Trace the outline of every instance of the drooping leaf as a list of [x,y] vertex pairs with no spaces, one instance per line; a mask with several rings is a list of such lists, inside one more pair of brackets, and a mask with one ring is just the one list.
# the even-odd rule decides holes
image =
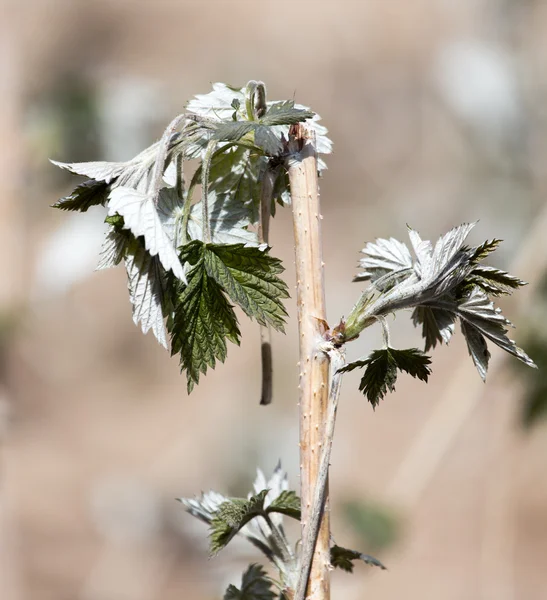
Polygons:
[[264,501],[268,490],[264,490],[248,499],[231,498],[222,504],[218,509],[211,522],[210,539],[210,548],[211,554],[215,554],[225,547],[242,528],[253,519],[264,514]]
[[113,225],[110,225],[101,249],[98,265],[95,269],[100,270],[117,266],[125,256],[127,248],[132,236],[127,232],[121,232],[118,228]]
[[151,328],[159,343],[167,349],[167,342],[164,321],[165,316],[163,311],[166,274],[157,257],[153,257],[147,252],[138,239],[134,239],[126,250],[125,255],[125,262],[128,278],[129,295],[132,306],[134,323],[141,326],[141,330],[145,335]]
[[479,330],[462,320],[461,323],[461,329],[466,341],[469,353],[478,371],[481,378],[485,381],[490,357],[491,356],[487,346],[486,340]]
[[198,383],[200,373],[205,373],[208,367],[214,368],[217,360],[224,361],[226,356],[226,339],[238,344],[240,335],[235,314],[226,297],[237,303],[250,317],[254,317],[260,324],[269,324],[279,330],[283,329],[285,310],[279,298],[287,297],[286,284],[277,276],[283,269],[279,260],[258,249],[240,244],[232,245],[205,244],[196,240],[181,248],[181,261],[189,263],[188,285],[180,284],[174,313],[168,325],[172,338],[172,353],[181,353],[181,367],[187,374],[189,392]]
[[354,567],[353,561],[360,560],[369,565],[378,567],[383,570],[387,568],[377,559],[369,555],[335,545],[330,549],[330,557],[331,565],[336,568],[339,568],[352,574]]
[[280,513],[300,521],[301,515],[301,502],[299,496],[293,491],[286,490],[281,492],[282,493],[270,503],[266,510],[267,513]]
[[466,322],[466,324],[510,354],[514,356],[529,366],[535,367],[534,363],[526,353],[520,348],[516,346],[515,342],[507,337],[507,327],[512,324],[501,313],[500,309],[496,309],[485,293],[476,286],[468,296],[458,303],[457,313],[461,320]]
[[450,311],[438,308],[434,308],[429,306],[419,306],[414,309],[412,316],[414,326],[422,325],[422,336],[425,340],[425,351],[427,352],[431,349],[436,347],[437,343],[443,343],[448,344],[454,332],[456,315]]
[[135,237],[143,236],[146,248],[152,256],[158,256],[163,268],[167,271],[171,270],[178,279],[185,280],[185,274],[175,248],[175,240],[170,238],[169,234],[172,230],[172,219],[177,218],[173,213],[173,207],[180,206],[177,198],[175,202],[176,192],[171,188],[163,188],[160,192],[157,207],[151,195],[125,186],[119,186],[111,191],[109,197],[109,215],[119,214],[124,220],[124,227],[130,230]]
[[79,185],[67,196],[62,198],[51,207],[66,210],[86,212],[91,206],[100,205],[105,205],[108,197],[108,184],[103,181],[98,181],[91,179]]
[[214,368],[217,360],[224,362],[227,351],[226,343],[227,339],[239,345],[240,334],[236,316],[221,287],[207,272],[205,264],[206,245],[195,241],[182,247],[181,260],[189,263],[190,269],[187,275],[188,284],[180,283],[177,288],[177,300],[168,327],[171,338],[171,354],[180,353],[181,369],[186,371],[189,394],[199,381],[200,373],[205,374],[208,367]]
[[233,585],[229,586],[224,596],[224,600],[275,600],[276,594],[271,590],[272,582],[267,577],[263,567],[257,564],[252,564],[243,575],[242,580],[241,588],[239,589]]
[[373,351],[366,359],[351,362],[340,369],[339,372],[349,372],[358,368],[365,368],[365,372],[361,380],[359,388],[375,408],[388,392],[394,392],[397,378],[397,370],[404,371],[414,377],[426,382],[431,371],[429,366],[431,359],[419,350],[414,348],[402,350],[398,350],[391,348],[386,348]]

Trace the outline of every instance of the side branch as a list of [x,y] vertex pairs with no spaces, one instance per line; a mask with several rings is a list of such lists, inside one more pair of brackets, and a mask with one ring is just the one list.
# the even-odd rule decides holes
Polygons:
[[326,492],[331,453],[339,398],[343,374],[338,371],[345,363],[345,353],[343,348],[336,348],[330,343],[326,343],[324,349],[330,359],[329,394],[327,420],[325,424],[324,439],[320,459],[318,476],[315,487],[311,509],[309,515],[306,534],[303,539],[301,560],[298,580],[294,600],[304,600],[307,581],[308,581],[321,520],[324,510],[324,506],[326,499]]

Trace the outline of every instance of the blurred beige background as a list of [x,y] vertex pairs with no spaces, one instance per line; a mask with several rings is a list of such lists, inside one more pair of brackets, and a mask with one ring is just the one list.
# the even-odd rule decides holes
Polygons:
[[[208,561],[205,526],[184,513],[174,498],[213,489],[234,495],[246,495],[257,466],[271,472],[279,457],[298,486],[296,332],[274,336],[275,400],[270,408],[259,407],[259,339],[257,327],[242,317],[243,340],[189,398],[177,365],[150,336],[144,337],[132,323],[123,268],[94,273],[103,227],[101,210],[72,215],[48,208],[75,183],[46,160],[126,160],[154,141],[194,93],[206,93],[215,80],[241,86],[253,78],[266,81],[270,99],[294,98],[320,113],[335,145],[322,186],[329,319],[333,322],[348,312],[360,291],[351,281],[363,243],[378,236],[406,238],[406,222],[431,239],[458,223],[480,219],[470,241],[499,237],[506,240],[493,261],[532,283],[502,307],[518,326],[517,341],[546,325],[536,292],[547,260],[547,3],[541,0],[463,0],[259,1],[3,0],[0,27],[0,323],[2,356],[0,394],[0,597],[4,600],[156,600],[221,598],[228,582],[238,583],[245,564],[260,559],[249,546],[236,545]],[[547,599],[547,427],[541,422],[528,431],[519,425],[526,381],[495,348],[487,387],[482,384],[458,335],[450,347],[436,350],[430,386],[402,378],[396,391],[374,412],[357,390],[357,374],[345,381],[332,465],[333,533],[338,544],[376,554],[390,569],[381,572],[359,564],[354,575],[333,573],[333,599],[534,600]],[[290,212],[283,210],[273,225],[274,253],[285,260],[288,281],[293,281]],[[420,337],[403,314],[392,329],[396,344],[416,345]],[[375,330],[348,349],[352,358],[367,353],[380,339]],[[294,298],[286,304],[294,316]]]

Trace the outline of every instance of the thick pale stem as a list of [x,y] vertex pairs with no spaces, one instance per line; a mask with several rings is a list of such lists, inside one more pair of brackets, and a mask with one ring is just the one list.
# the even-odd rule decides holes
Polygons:
[[[315,148],[313,143],[302,126],[295,126],[290,142],[291,157],[288,164],[292,203],[295,245],[300,353],[300,442],[302,521],[302,538],[306,540],[306,530],[319,473],[325,422],[327,416],[328,372],[328,357],[320,348],[326,324],[321,236],[321,221]],[[325,504],[309,579],[307,597],[311,600],[328,600],[330,596],[330,538],[327,491],[325,491]]]

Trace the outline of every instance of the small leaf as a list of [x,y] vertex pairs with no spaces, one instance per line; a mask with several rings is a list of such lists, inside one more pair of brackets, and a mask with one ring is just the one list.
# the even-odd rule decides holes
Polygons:
[[51,206],[62,210],[66,210],[86,212],[91,206],[100,205],[105,205],[108,197],[108,185],[104,181],[88,180],[79,185],[67,196],[62,198],[56,203]]
[[374,243],[370,242],[366,244],[362,251],[365,257],[359,261],[360,266],[365,270],[354,278],[354,281],[365,281],[370,279],[373,282],[389,273],[403,273],[413,269],[412,260],[408,247],[403,243],[393,238],[387,239],[378,238]]
[[249,121],[221,121],[215,128],[213,139],[217,140],[220,142],[229,142],[238,141],[248,133],[254,130],[255,124]]
[[462,320],[461,323],[461,329],[467,343],[469,353],[478,371],[481,378],[485,381],[489,363],[490,355],[485,338],[477,329]]
[[215,554],[225,547],[238,532],[250,521],[256,517],[264,514],[264,501],[267,494],[268,490],[264,490],[247,500],[245,499],[232,498],[223,503],[218,509],[211,522],[210,541],[210,548],[211,554]]
[[266,513],[280,513],[300,521],[301,515],[301,502],[299,496],[293,491],[285,490],[267,506]]
[[165,272],[157,258],[152,256],[144,249],[139,240],[135,239],[128,247],[125,257],[125,264],[129,281],[128,288],[133,311],[133,320],[136,325],[140,324],[142,332],[146,334],[151,328],[159,343],[167,349],[167,342],[164,321],[164,314],[163,310],[165,289]]
[[466,279],[466,283],[470,283],[479,287],[486,293],[496,296],[510,294],[516,289],[527,284],[518,278],[511,275],[504,271],[492,267],[481,265],[477,265]]
[[126,254],[127,248],[132,236],[127,232],[120,232],[117,227],[110,225],[101,249],[99,262],[96,268],[98,270],[115,267],[119,264]]
[[473,252],[469,260],[473,263],[478,263],[485,258],[491,253],[494,252],[502,241],[503,240],[498,239],[486,240],[483,244],[482,244],[477,247],[473,248]]
[[259,121],[264,125],[272,126],[281,125],[289,125],[298,123],[314,117],[315,113],[308,109],[295,107],[295,103],[289,100],[289,101],[269,103],[267,112]]
[[354,566],[353,561],[356,560],[360,560],[369,565],[378,567],[383,570],[387,568],[377,559],[369,555],[335,545],[331,548],[330,557],[331,565],[336,568],[339,568],[352,574]]
[[229,500],[226,496],[214,491],[210,491],[202,494],[200,498],[177,498],[183,505],[188,513],[197,518],[209,524],[210,524],[219,508],[221,505]]
[[425,306],[419,306],[414,309],[412,316],[414,326],[422,325],[422,336],[425,340],[425,351],[427,352],[431,349],[436,347],[437,343],[443,343],[448,344],[454,332],[456,315],[451,311]]
[[458,303],[457,309],[457,313],[461,320],[504,350],[517,358],[529,366],[534,367],[536,366],[530,357],[510,339],[506,335],[507,330],[506,327],[512,324],[502,315],[500,310],[495,308],[493,304],[488,297],[480,288],[476,287],[469,295]]
[[229,586],[224,596],[224,600],[275,600],[276,594],[271,590],[272,584],[271,580],[267,577],[262,565],[252,564],[243,575],[242,579],[241,590],[233,585]]
[[360,383],[359,390],[363,392],[371,404],[375,408],[388,392],[394,392],[397,378],[397,369],[406,372],[414,377],[427,382],[428,377],[431,372],[429,366],[431,359],[417,349],[396,350],[392,348],[388,348],[373,351],[366,359],[352,362],[339,369],[339,372],[348,372],[358,368],[365,367],[365,372]]

